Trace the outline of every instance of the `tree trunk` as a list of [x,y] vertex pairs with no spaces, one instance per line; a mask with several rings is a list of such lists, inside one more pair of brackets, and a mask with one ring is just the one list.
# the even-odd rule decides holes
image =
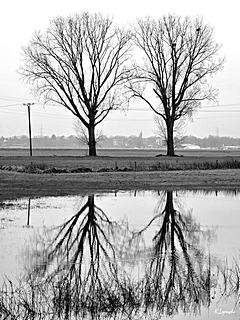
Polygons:
[[167,127],[167,156],[173,156],[175,155],[174,148],[174,144],[173,129],[173,125],[172,121],[166,123]]
[[89,141],[88,140],[89,152],[89,156],[94,156],[98,155],[96,153],[96,146],[95,131],[95,127],[94,125],[90,125],[88,129]]

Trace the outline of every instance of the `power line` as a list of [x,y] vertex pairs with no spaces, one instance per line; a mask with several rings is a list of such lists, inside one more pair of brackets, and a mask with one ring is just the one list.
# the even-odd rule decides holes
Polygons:
[[[240,103],[230,103],[232,104],[228,104],[210,105],[205,105],[201,106],[196,110],[200,111],[201,109],[210,108],[214,108],[231,107],[240,107]],[[151,111],[151,109],[149,107],[148,109],[144,108],[130,108],[130,107],[126,110],[129,111]],[[64,109],[64,106],[60,104],[50,104],[48,103],[43,105],[46,106],[63,107]],[[121,109],[114,109],[110,111],[121,111]]]
[[223,107],[236,106],[240,107],[240,103],[231,103],[229,104],[225,104],[211,105],[204,105],[199,108],[212,108]]
[[[56,119],[67,119],[71,120],[74,116],[70,114],[66,115],[63,115],[46,113],[36,112],[35,110],[34,114],[37,115],[39,116],[37,117]],[[111,119],[108,118],[104,121],[129,121],[136,122],[142,121],[144,122],[149,121],[153,121],[153,119],[138,119],[136,118],[132,119],[128,117],[129,118]],[[14,114],[14,116],[20,116],[25,115],[25,113],[21,111],[16,111],[18,112],[12,111],[5,111],[0,110],[0,113],[7,114]],[[229,113],[225,111],[223,112],[221,112],[225,119],[226,118],[232,118],[232,115],[233,117],[235,113],[240,113],[240,111],[234,112],[236,111],[228,112],[232,114],[230,115],[231,114],[226,115],[225,113]],[[209,117],[200,117],[197,115],[195,115],[194,118],[197,119],[213,119]],[[222,118],[219,113],[215,118]],[[219,112],[210,112],[210,114],[214,114]]]
[[[70,116],[74,117],[70,112],[65,115],[56,114],[38,111],[37,112],[36,109],[32,112],[37,115],[41,117],[45,117],[59,119],[66,119],[66,115],[70,120]],[[234,114],[240,113],[240,109],[238,110],[201,110],[202,106],[197,112],[198,113],[210,113],[212,114],[221,113],[225,114],[225,118],[229,116],[230,113]],[[153,119],[130,119],[129,117],[125,119],[107,119],[104,121],[125,121],[140,122],[153,121]],[[151,112],[153,114],[150,108],[149,109],[135,108],[129,108],[127,111],[131,112],[132,111],[136,112],[137,111]],[[0,110],[0,113],[12,114],[17,115],[21,114],[25,114],[25,113],[19,110],[15,111],[4,111]],[[221,104],[223,105],[219,105],[205,106],[206,108],[213,107],[218,107],[235,106],[239,106],[239,104]],[[16,104],[0,105],[0,108],[14,107],[22,105],[23,104],[18,103]],[[198,117],[197,114],[193,117],[199,119],[211,119],[208,117]],[[59,107],[61,107],[61,105],[53,104],[47,104],[44,106],[50,106],[48,105]],[[38,105],[42,106],[41,104],[37,103],[35,104]],[[111,110],[114,111],[116,110]],[[122,110],[117,110],[120,111]]]
[[7,110],[9,111],[1,110],[0,109],[0,113],[7,114],[13,114],[17,116],[17,115],[26,114],[22,111],[18,110],[17,112],[15,111],[11,111]]
[[[197,113],[240,113],[240,110],[206,110],[204,111],[198,110]],[[34,110],[34,114],[46,116],[59,117],[66,118],[66,116],[75,116],[70,114],[72,113],[69,113],[66,115],[52,114],[54,113],[41,112]],[[5,113],[12,114],[22,113],[22,112],[18,110],[17,112],[15,111],[5,111],[0,110],[1,113]],[[151,112],[151,110],[145,110],[143,111],[147,111]],[[132,111],[139,111],[137,110],[129,110]],[[18,107],[21,104],[17,104]],[[3,106],[6,107],[8,106]],[[1,109],[1,105],[0,107]]]
[[[209,113],[227,113],[229,112],[238,113],[240,112],[240,108],[239,110],[201,110],[201,107],[198,111],[197,109],[196,112]],[[131,109],[126,110],[126,112],[134,111],[151,112],[153,111],[150,109],[133,108]],[[19,103],[18,104],[0,105],[0,108],[11,107],[13,107],[23,105]],[[55,116],[55,114],[53,114],[45,112],[34,111],[34,113],[38,114],[51,115]],[[119,109],[117,110],[110,110],[113,111],[117,111],[121,112],[124,110]],[[15,111],[12,111],[10,112],[15,113]]]
[[[221,104],[209,105],[203,105],[199,108],[216,108],[223,107],[236,106],[240,107],[240,102],[238,103]],[[0,96],[0,100],[10,100],[14,101],[18,100],[22,102],[24,100],[29,100],[29,98],[18,97],[10,96]],[[34,103],[38,105],[50,106],[61,107],[61,104],[48,103],[44,104],[38,103]],[[142,111],[144,110],[149,111],[146,109],[138,108],[134,108],[134,110],[137,110]],[[111,110],[114,111],[116,110]],[[64,107],[63,105],[62,107]],[[132,108],[131,110],[133,110]]]
[[20,103],[17,104],[13,104],[5,105],[0,105],[0,108],[10,107],[23,105]]
[[29,100],[29,98],[18,97],[8,96],[0,96],[0,100],[11,100],[9,101],[18,100],[22,101],[25,100]]
[[196,112],[209,113],[231,113],[231,112],[235,113],[239,113],[240,111],[240,110],[202,110],[204,111],[199,110]]

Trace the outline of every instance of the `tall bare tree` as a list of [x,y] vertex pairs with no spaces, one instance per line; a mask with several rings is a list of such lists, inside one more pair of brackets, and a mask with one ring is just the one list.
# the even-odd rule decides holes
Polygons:
[[[181,118],[176,124],[173,129],[173,133],[174,147],[175,148],[179,146],[183,143],[185,136],[184,137],[185,122],[183,118]],[[165,122],[162,117],[160,117],[156,115],[154,118],[154,119],[156,126],[155,134],[162,140],[163,145],[167,145],[168,138],[167,133]]]
[[214,99],[216,96],[216,91],[212,89],[207,79],[221,69],[223,65],[223,60],[219,56],[219,45],[214,43],[213,38],[213,29],[207,25],[200,19],[193,20],[188,17],[182,19],[177,16],[169,15],[157,20],[148,18],[138,21],[138,24],[133,33],[135,43],[142,54],[143,62],[137,62],[136,68],[137,68],[136,80],[131,85],[133,96],[142,99],[165,122],[167,135],[167,155],[174,156],[174,140],[173,138],[174,126],[178,120],[187,116],[191,116],[193,111],[199,107],[201,102],[206,99]]
[[[74,121],[74,130],[76,134],[76,136],[78,140],[81,145],[88,145],[89,141],[88,136],[88,132],[86,128],[79,119],[74,119],[77,121]],[[102,131],[103,130],[95,130],[95,142],[97,147],[99,143],[104,140],[105,137]]]
[[36,32],[29,45],[23,49],[25,61],[21,71],[25,79],[32,84],[38,95],[43,96],[45,101],[54,103],[62,106],[69,110],[73,115],[77,117],[86,128],[88,133],[89,156],[96,156],[96,150],[95,127],[106,118],[110,111],[121,107],[128,102],[125,86],[131,75],[131,71],[127,65],[130,53],[130,33],[115,27],[112,20],[104,17],[100,14],[96,14],[92,15],[86,12],[73,17],[65,18],[60,17],[52,20],[50,26],[45,33]]

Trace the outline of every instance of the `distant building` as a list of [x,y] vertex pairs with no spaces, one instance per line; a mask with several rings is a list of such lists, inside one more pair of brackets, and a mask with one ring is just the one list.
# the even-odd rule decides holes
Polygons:
[[239,150],[240,148],[240,146],[229,145],[225,146],[224,145],[220,148],[223,150]]
[[143,139],[143,135],[142,131],[141,131],[136,142],[136,147],[139,148],[140,148],[144,146]]
[[187,149],[190,150],[201,149],[199,145],[191,144],[181,144],[179,148]]

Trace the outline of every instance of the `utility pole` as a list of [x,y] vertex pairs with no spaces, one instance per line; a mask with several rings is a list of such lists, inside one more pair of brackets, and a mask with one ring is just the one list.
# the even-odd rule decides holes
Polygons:
[[31,125],[30,110],[30,106],[35,104],[33,103],[23,103],[23,105],[28,107],[28,117],[29,131],[29,135],[30,151],[30,156],[32,156],[32,144],[31,129]]

